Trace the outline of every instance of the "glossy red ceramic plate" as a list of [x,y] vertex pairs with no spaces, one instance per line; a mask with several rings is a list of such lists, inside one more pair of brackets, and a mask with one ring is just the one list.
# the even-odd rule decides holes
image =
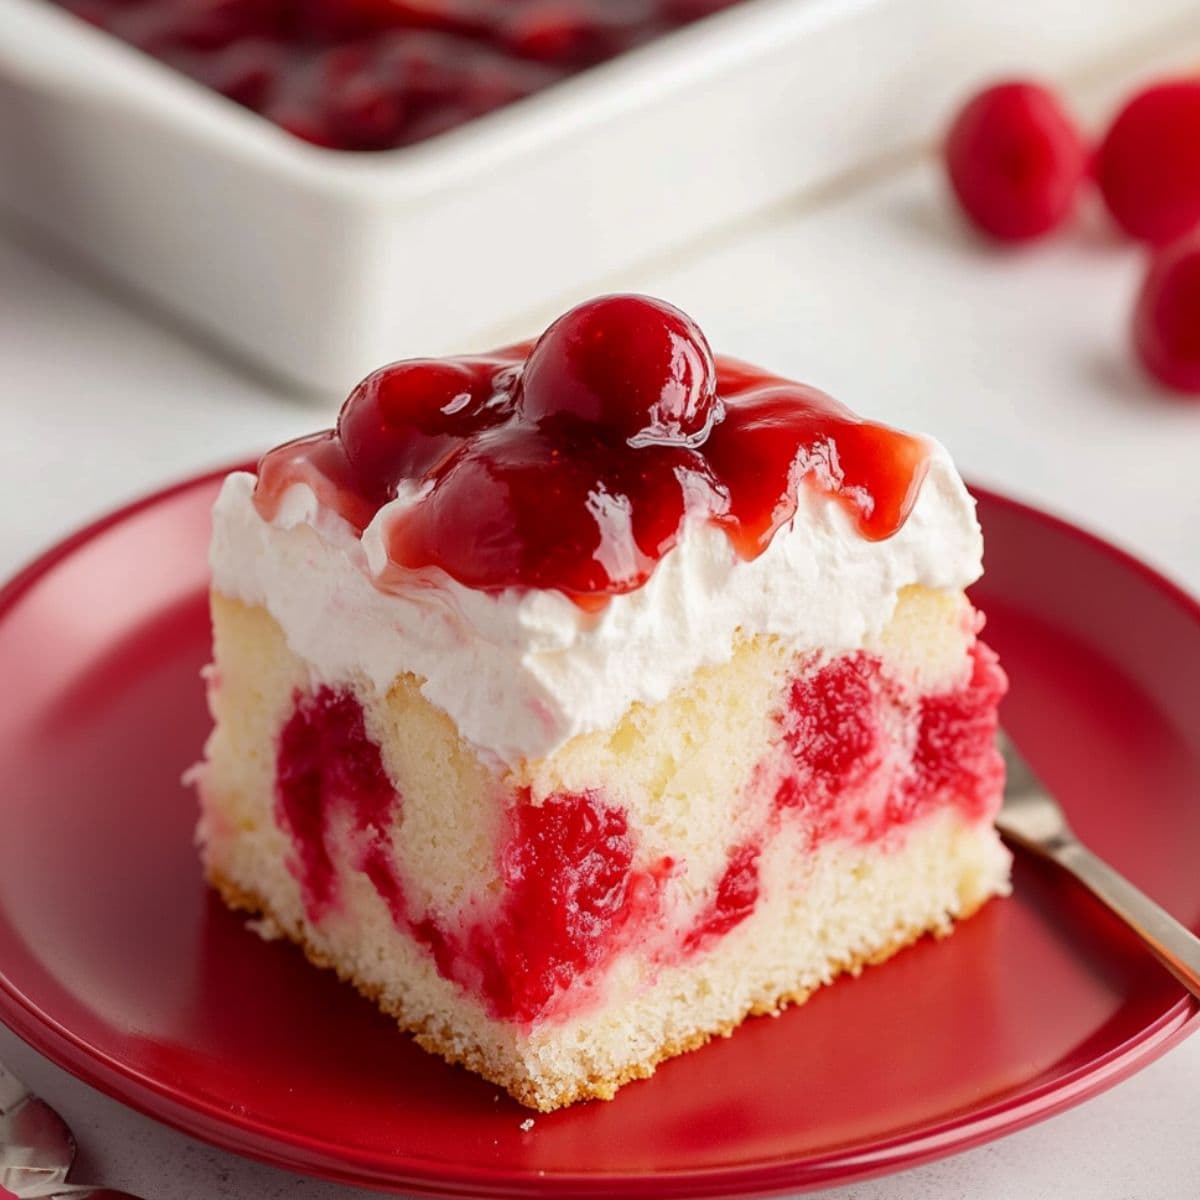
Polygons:
[[[1014,898],[993,903],[942,944],[927,941],[777,1019],[752,1019],[733,1037],[664,1065],[652,1080],[627,1086],[614,1102],[586,1104],[521,1125],[529,1115],[486,1083],[424,1054],[370,1006],[286,945],[262,943],[205,891],[191,845],[194,800],[179,778],[199,752],[207,724],[199,673],[208,653],[205,550],[215,476],[158,495],[97,524],[45,556],[0,595],[0,1016],[31,1043],[96,1086],[165,1121],[236,1151],[311,1173],[388,1189],[466,1196],[717,1196],[800,1189],[898,1168],[985,1140],[1083,1099],[1152,1059],[1191,1026],[1197,1010],[1122,928],[1067,880],[1019,861]],[[1200,925],[1200,704],[1200,607],[1131,558],[1052,518],[986,493],[980,497],[990,572],[976,599],[990,612],[989,635],[1013,677],[1004,720],[1095,848],[1191,926]]]

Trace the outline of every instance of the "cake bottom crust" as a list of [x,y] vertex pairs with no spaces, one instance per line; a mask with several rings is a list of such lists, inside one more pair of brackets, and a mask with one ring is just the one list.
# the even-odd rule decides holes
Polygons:
[[[333,971],[389,1016],[425,1050],[470,1070],[497,1085],[523,1105],[545,1113],[587,1099],[611,1099],[624,1084],[652,1076],[660,1062],[700,1047],[715,1037],[729,1037],[749,1016],[778,1015],[789,1006],[803,1004],[819,987],[842,974],[859,975],[865,966],[881,964],[928,933],[941,940],[953,931],[955,921],[970,918],[991,896],[1007,892],[1007,857],[991,827],[977,833],[999,853],[983,855],[1005,865],[993,878],[981,877],[975,869],[965,872],[954,886],[956,903],[918,921],[896,921],[876,944],[860,947],[816,966],[817,983],[755,991],[735,1014],[704,1022],[664,1040],[641,1058],[613,1065],[613,1070],[554,1075],[528,1070],[520,1053],[507,1054],[466,1035],[450,1013],[433,1013],[406,1002],[404,995],[365,979],[316,945],[307,935],[303,920],[287,920],[251,889],[226,878],[217,867],[208,867],[208,880],[229,907],[252,914],[263,922],[260,935],[285,937],[300,947],[313,965]],[[815,965],[810,963],[806,974],[811,977]]]

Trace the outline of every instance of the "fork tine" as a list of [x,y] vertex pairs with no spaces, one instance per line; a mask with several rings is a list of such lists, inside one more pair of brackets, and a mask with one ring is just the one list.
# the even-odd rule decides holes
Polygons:
[[1053,856],[1066,842],[1076,840],[1065,813],[1034,773],[1011,739],[1001,730],[998,737],[998,744],[1005,761],[1006,780],[1002,807],[996,818],[996,826],[1006,838],[1042,855]]
[[1005,730],[1001,727],[997,734],[997,744],[1005,763],[1006,771],[1005,797],[1022,794],[1042,789],[1041,783],[1026,760]]

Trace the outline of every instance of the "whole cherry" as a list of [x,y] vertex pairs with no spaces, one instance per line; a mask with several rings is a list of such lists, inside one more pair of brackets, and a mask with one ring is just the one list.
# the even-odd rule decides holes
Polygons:
[[1137,93],[1117,114],[1098,149],[1095,172],[1107,207],[1117,224],[1130,236],[1162,246],[1200,225],[1200,78],[1160,82]]
[[1059,98],[1045,86],[1027,81],[1012,81],[991,86],[971,99],[954,119],[944,143],[944,161],[951,187],[967,217],[985,234],[1000,241],[1015,242],[1037,238],[1060,226],[1073,212],[1087,172],[1088,152],[1085,140]]
[[553,323],[536,343],[524,370],[520,402],[524,418],[532,423],[566,419],[587,424],[597,432],[634,442],[682,442],[693,444],[703,440],[719,415],[716,397],[716,369],[709,344],[693,320],[673,305],[644,296],[620,294],[602,297],[580,304]]
[[1200,395],[1200,234],[1176,243],[1158,255],[1151,264],[1135,306],[1132,331],[1135,348],[1144,366],[1165,385],[1179,392]]
[[418,478],[447,456],[469,434],[487,422],[484,411],[492,392],[484,373],[463,362],[414,359],[392,364],[370,374],[352,391],[339,414],[337,430],[348,460],[364,492],[380,500],[393,494],[399,480]]
[[684,446],[650,445],[635,452],[596,441],[582,442],[561,426],[537,427],[519,421],[507,423],[472,438],[437,469],[434,486],[388,527],[391,561],[411,570],[438,564],[466,586],[487,589],[520,586],[559,590],[576,597],[601,596],[634,590],[647,580],[656,563],[677,541],[690,505],[715,486],[701,453]]

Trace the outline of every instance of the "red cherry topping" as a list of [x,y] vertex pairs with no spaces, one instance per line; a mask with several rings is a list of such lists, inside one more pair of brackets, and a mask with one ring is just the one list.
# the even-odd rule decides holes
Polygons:
[[1095,171],[1107,206],[1116,223],[1130,236],[1161,245],[1187,233],[1200,224],[1200,80],[1184,79],[1157,84],[1136,94],[1117,115],[1100,145]]
[[1136,350],[1145,367],[1164,384],[1179,392],[1200,394],[1200,235],[1178,242],[1160,254],[1152,263],[1136,303],[1133,321],[1133,337]]
[[465,585],[486,592],[513,587],[560,590],[586,608],[642,585],[692,520],[717,524],[743,558],[757,557],[796,511],[802,487],[838,500],[865,539],[887,538],[905,522],[927,468],[928,450],[921,440],[860,419],[817,390],[776,378],[735,360],[715,360],[691,318],[666,303],[639,296],[609,296],[581,305],[554,323],[538,342],[466,359],[405,361],[376,371],[353,390],[333,431],[272,450],[261,462],[255,500],[264,518],[272,520],[289,485],[306,483],[323,503],[361,532],[406,481],[417,485],[413,498],[386,511],[382,530],[390,564],[378,581],[385,588],[416,570],[438,568]]
[[382,501],[395,495],[395,484],[402,479],[418,479],[463,443],[462,439],[506,417],[513,383],[504,388],[506,364],[496,360],[460,361],[416,359],[399,362],[373,372],[354,389],[339,415],[337,430],[349,461],[368,493]]
[[1000,241],[1021,241],[1036,238],[1061,225],[1074,209],[1087,170],[1088,152],[1084,139],[1059,99],[1045,87],[1029,82],[1007,82],[986,89],[968,102],[952,123],[944,147],[945,165],[953,191],[967,216],[984,233]]
[[585,64],[602,60],[616,51],[619,41],[615,27],[598,19],[599,14],[581,0],[537,0],[516,9],[503,28],[504,44],[515,54],[542,62],[561,64]]
[[254,111],[261,111],[267,106],[278,85],[280,70],[280,55],[278,46],[274,42],[247,39],[234,44],[226,50],[205,56],[207,61],[196,65],[195,74],[224,96]]
[[535,345],[525,369],[520,403],[526,420],[538,422],[567,415],[620,438],[660,441],[688,441],[704,437],[716,414],[716,371],[711,350],[703,334],[691,319],[668,303],[641,296],[615,294],[581,304],[553,323]]
[[319,102],[326,122],[337,144],[349,149],[381,149],[395,144],[409,115],[408,99],[385,58],[362,45],[352,45],[329,52],[320,65]]
[[359,531],[367,527],[379,506],[379,501],[372,498],[362,477],[349,464],[343,442],[333,430],[292,441],[269,452],[259,463],[255,499],[260,512],[269,519],[277,512],[287,491],[295,484],[307,485],[321,505],[337,513]]
[[[412,144],[452,128],[682,24],[689,23],[739,0],[52,0],[90,22],[260,113],[293,135],[320,146],[351,150],[381,150]],[[250,69],[240,54],[231,69],[205,61],[218,53],[266,41],[273,47],[269,70]],[[357,67],[334,71],[344,50]]]
[[760,376],[747,381],[742,373],[753,368],[721,360],[721,379],[728,379],[725,421],[715,427],[704,451],[716,477],[727,485],[731,501],[727,512],[715,516],[745,557],[754,558],[766,548],[777,529],[795,513],[798,484],[803,481],[842,501],[855,520],[860,533],[870,540],[881,540],[898,531],[912,507],[927,469],[928,449],[922,439],[863,420],[818,390]]
[[618,453],[595,441],[573,441],[558,434],[514,424],[479,437],[447,464],[429,495],[390,525],[389,558],[402,571],[438,566],[468,586],[488,590],[498,582],[562,591],[575,597],[633,590],[646,581],[660,557],[677,543],[690,498],[716,490],[702,456],[684,447],[656,446]]

